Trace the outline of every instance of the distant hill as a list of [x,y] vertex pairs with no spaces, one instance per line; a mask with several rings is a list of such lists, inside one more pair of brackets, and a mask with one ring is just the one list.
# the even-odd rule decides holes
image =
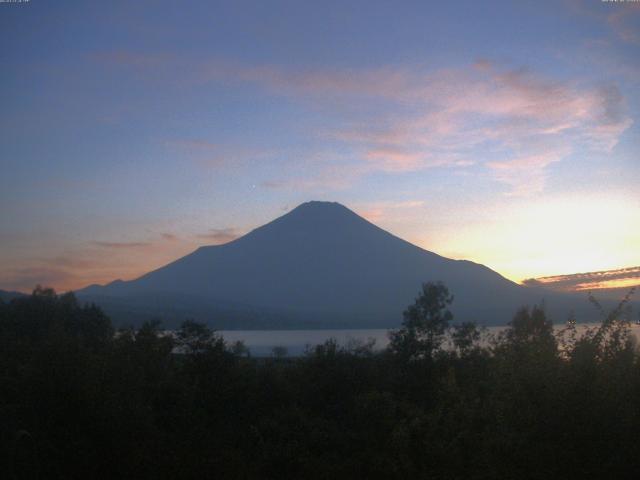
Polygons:
[[209,322],[217,328],[251,328],[390,327],[399,325],[403,310],[412,302],[424,281],[443,281],[456,297],[453,308],[457,320],[473,320],[483,324],[506,324],[520,305],[541,302],[544,298],[547,304],[567,313],[568,297],[532,287],[524,287],[508,280],[485,266],[473,262],[449,259],[411,244],[379,228],[338,203],[308,201],[285,215],[227,244],[202,247],[190,254],[132,281],[116,281],[104,286],[93,285],[77,292],[81,299],[98,303],[118,321],[136,322],[155,315],[171,323],[190,317]]
[[20,292],[14,291],[10,291],[0,290],[0,300],[7,302],[15,298],[23,297],[28,296],[25,294]]

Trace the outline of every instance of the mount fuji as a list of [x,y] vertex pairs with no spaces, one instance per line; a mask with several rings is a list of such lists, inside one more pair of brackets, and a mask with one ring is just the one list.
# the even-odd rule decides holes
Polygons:
[[77,292],[79,299],[99,303],[116,321],[132,323],[154,316],[160,317],[170,325],[186,318],[196,318],[218,328],[321,328],[393,327],[399,325],[403,311],[416,297],[424,281],[443,281],[455,297],[452,310],[457,320],[469,320],[488,325],[506,324],[519,306],[538,302],[554,293],[516,284],[483,265],[464,260],[452,260],[423,249],[397,237],[369,222],[339,203],[312,201],[301,205],[284,215],[227,244],[201,247],[180,259],[131,281],[116,281],[104,286],[93,285]]

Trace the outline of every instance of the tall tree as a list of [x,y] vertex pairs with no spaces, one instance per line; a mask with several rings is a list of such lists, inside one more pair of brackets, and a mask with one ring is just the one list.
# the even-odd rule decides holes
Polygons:
[[453,301],[453,297],[446,286],[440,282],[423,284],[421,292],[413,304],[408,307],[403,314],[404,318],[401,329],[390,333],[390,348],[392,352],[408,360],[432,357],[435,352],[439,350],[444,340],[446,332],[453,317],[448,307]]

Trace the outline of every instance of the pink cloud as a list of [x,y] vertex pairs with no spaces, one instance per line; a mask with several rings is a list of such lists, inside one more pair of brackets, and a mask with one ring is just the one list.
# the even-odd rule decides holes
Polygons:
[[[535,193],[544,189],[545,169],[552,163],[560,161],[577,149],[611,152],[632,122],[626,111],[625,99],[615,85],[593,87],[547,77],[523,68],[509,69],[483,58],[467,67],[431,71],[413,68],[388,68],[349,70],[299,70],[271,65],[253,66],[218,60],[195,63],[190,70],[196,82],[251,83],[277,94],[318,103],[342,120],[329,137],[344,143],[362,163],[348,178],[353,179],[373,171],[404,172],[447,166],[457,168],[483,161],[495,180],[511,188],[511,194]],[[269,180],[262,185],[273,188],[292,183],[304,188],[314,188],[320,185],[342,185],[344,181],[331,165],[326,165],[327,171],[319,177],[283,180]],[[198,156],[198,161],[205,165],[227,163],[235,154],[232,148],[213,157]],[[147,62],[125,56],[120,60],[137,65],[154,65],[154,58]],[[515,163],[506,163],[488,158],[489,151],[497,158],[511,158]],[[189,145],[192,150],[207,150],[209,146]]]
[[552,276],[529,279],[522,282],[526,285],[537,286],[543,286],[554,289],[563,291],[580,290],[586,290],[606,288],[629,287],[635,285],[640,285],[640,267],[629,267],[620,269]]
[[562,160],[573,151],[573,145],[608,152],[614,148],[620,136],[632,123],[626,112],[625,100],[615,86],[592,88],[581,87],[567,82],[552,81],[522,69],[503,72],[485,61],[479,69],[438,72],[430,77],[415,96],[421,98],[423,113],[409,113],[402,120],[392,122],[386,130],[378,126],[368,129],[365,124],[356,131],[339,132],[337,138],[362,147],[366,159],[376,161],[380,169],[391,171],[406,171],[446,165],[451,166],[476,163],[477,149],[491,140],[493,151],[515,160],[507,162],[488,161],[486,165],[496,180],[510,186],[512,190],[509,194],[533,194],[544,189],[545,170],[548,165]]
[[543,190],[546,177],[546,168],[553,163],[558,162],[567,154],[563,151],[549,151],[544,153],[515,158],[504,161],[493,161],[487,163],[487,167],[492,170],[495,178],[499,181],[511,186],[512,188],[508,195],[517,196],[524,196],[534,194]]

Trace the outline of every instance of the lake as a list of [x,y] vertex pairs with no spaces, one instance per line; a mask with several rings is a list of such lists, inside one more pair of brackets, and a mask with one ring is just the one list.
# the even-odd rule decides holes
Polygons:
[[[303,354],[308,347],[313,347],[333,338],[341,345],[346,345],[350,342],[367,342],[371,340],[375,341],[374,350],[385,349],[389,342],[388,335],[390,330],[386,329],[325,329],[321,330],[224,330],[218,331],[229,344],[239,341],[243,341],[253,356],[270,356],[275,347],[285,347],[288,356],[298,356]],[[488,327],[485,332],[490,335],[496,335],[507,327]],[[640,337],[640,325],[632,325],[631,330],[636,338]],[[577,324],[578,333],[586,328],[596,326],[596,324]],[[562,324],[553,327],[558,331],[566,326]]]

